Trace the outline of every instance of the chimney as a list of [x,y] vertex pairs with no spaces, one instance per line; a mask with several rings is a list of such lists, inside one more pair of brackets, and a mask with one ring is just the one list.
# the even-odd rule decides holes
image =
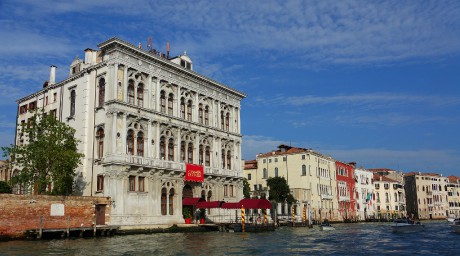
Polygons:
[[56,69],[57,67],[53,65],[51,65],[50,68],[50,76],[48,85],[56,84],[55,83],[55,75]]
[[84,50],[85,54],[85,61],[84,59],[85,64],[92,64],[93,62],[93,50],[89,48],[88,48]]

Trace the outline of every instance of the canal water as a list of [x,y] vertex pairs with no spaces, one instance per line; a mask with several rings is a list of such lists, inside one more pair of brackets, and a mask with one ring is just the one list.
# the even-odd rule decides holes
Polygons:
[[221,233],[217,232],[197,233],[171,233],[132,235],[123,236],[53,240],[16,241],[0,242],[0,255],[93,255],[99,256],[110,255],[251,255],[391,255],[413,254],[434,255],[460,255],[460,234],[451,232],[448,222],[426,222],[424,231],[408,233],[392,233],[390,223],[371,223],[335,224],[336,231],[320,231],[318,227],[310,228],[298,228],[282,227],[273,232],[257,233]]

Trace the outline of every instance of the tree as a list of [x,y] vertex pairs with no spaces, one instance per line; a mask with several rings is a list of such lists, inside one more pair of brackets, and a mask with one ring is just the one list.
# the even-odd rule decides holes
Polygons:
[[47,188],[51,185],[52,189],[49,193],[60,195],[68,195],[72,193],[75,178],[76,174],[75,170],[81,162],[81,158],[85,155],[77,152],[77,146],[80,141],[74,137],[75,129],[57,120],[54,116],[44,114],[43,111],[33,116],[30,123],[21,127],[20,135],[27,139],[26,143],[19,145],[12,145],[9,147],[1,147],[5,156],[9,156],[11,160],[9,165],[20,170],[19,175],[13,179],[13,185],[18,184],[25,186],[33,186],[34,190],[39,194],[47,194]]
[[267,185],[270,189],[269,190],[269,200],[273,200],[277,202],[277,203],[281,203],[288,202],[286,203],[291,204],[296,201],[292,195],[290,193],[290,189],[284,177],[271,177],[267,179]]
[[248,182],[246,178],[244,178],[243,181],[243,194],[244,198],[250,198],[250,187]]
[[12,191],[12,189],[7,182],[3,181],[0,181],[0,193],[11,193]]

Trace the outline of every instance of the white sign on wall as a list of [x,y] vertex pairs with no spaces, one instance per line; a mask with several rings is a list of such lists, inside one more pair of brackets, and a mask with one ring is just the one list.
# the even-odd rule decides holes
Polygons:
[[64,216],[64,204],[51,204],[51,209],[50,216]]

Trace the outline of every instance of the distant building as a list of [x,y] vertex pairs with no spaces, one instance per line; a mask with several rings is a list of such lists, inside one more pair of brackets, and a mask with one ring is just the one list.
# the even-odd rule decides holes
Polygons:
[[383,219],[392,219],[406,217],[406,213],[401,203],[405,201],[404,188],[400,181],[395,180],[374,172],[373,182],[375,190],[374,191],[375,199],[374,210],[376,214],[376,218]]
[[439,219],[446,218],[448,214],[448,210],[449,206],[447,196],[448,195],[447,188],[448,179],[439,174],[431,173],[411,172],[404,175],[405,182],[406,202],[408,215],[422,219]]
[[274,177],[281,176],[285,178],[290,188],[292,194],[297,201],[295,205],[289,205],[285,203],[278,203],[276,215],[288,217],[292,216],[292,209],[298,221],[302,221],[304,208],[311,219],[319,221],[324,219],[335,220],[339,220],[338,201],[336,175],[336,160],[329,156],[323,155],[310,149],[300,148],[284,145],[280,145],[277,150],[262,154],[257,154],[255,162],[250,163],[246,162],[244,175],[248,179],[253,195],[267,195],[269,189],[265,181],[270,177]]
[[11,174],[9,166],[9,164],[8,160],[0,160],[0,181],[5,181],[7,182],[11,180]]
[[373,173],[367,170],[362,167],[354,169],[354,173],[356,180],[355,189],[357,194],[356,199],[356,204],[358,220],[362,221],[371,218],[376,218],[373,205],[377,202],[373,199],[374,193],[373,177]]
[[[385,196],[385,204],[379,204],[374,205],[374,209],[378,215],[377,218],[387,218],[402,217],[406,217],[406,193],[404,187],[405,184],[404,179],[404,173],[401,171],[397,171],[392,169],[384,168],[372,168],[368,170],[375,174],[373,179],[374,187],[376,183],[380,183],[380,177],[385,177],[381,180],[383,180],[383,188],[385,189],[385,184],[389,184],[389,187],[383,192],[384,190],[380,190],[381,193],[380,196]],[[389,203],[386,203],[386,198],[388,192]],[[377,186],[382,187],[382,184]],[[380,197],[382,200],[384,198]]]
[[257,164],[257,160],[249,160],[244,162],[244,166],[243,173],[244,171],[244,176],[247,180],[250,186],[250,194],[251,198],[267,198],[268,200],[268,189],[266,183],[266,179],[263,179],[263,173],[258,171]]
[[449,176],[448,178],[447,191],[447,199],[449,207],[448,210],[447,217],[458,218],[460,218],[460,177],[453,176]]
[[338,218],[346,221],[351,220],[357,220],[356,207],[356,196],[355,183],[356,183],[354,170],[355,170],[356,163],[344,163],[336,160],[336,172],[338,204],[338,211],[339,215]]
[[[100,50],[85,49],[85,59],[75,58],[70,66],[69,77],[59,82],[55,81],[55,66],[51,67],[50,78],[39,91],[18,100],[19,109],[17,127],[28,123],[32,115],[40,109],[76,129],[76,136],[81,142],[78,149],[85,156],[77,170],[77,187],[76,194],[85,196],[112,197],[111,225],[138,225],[183,223],[182,209],[193,208],[200,197],[210,201],[224,200],[235,202],[243,198],[242,191],[240,104],[245,95],[239,91],[194,72],[191,59],[185,54],[174,57],[149,49],[144,49],[116,38],[112,38],[98,45]],[[27,143],[26,135],[18,134],[16,145]],[[199,168],[190,173],[189,164],[193,164]],[[99,205],[102,216],[105,205]]]

